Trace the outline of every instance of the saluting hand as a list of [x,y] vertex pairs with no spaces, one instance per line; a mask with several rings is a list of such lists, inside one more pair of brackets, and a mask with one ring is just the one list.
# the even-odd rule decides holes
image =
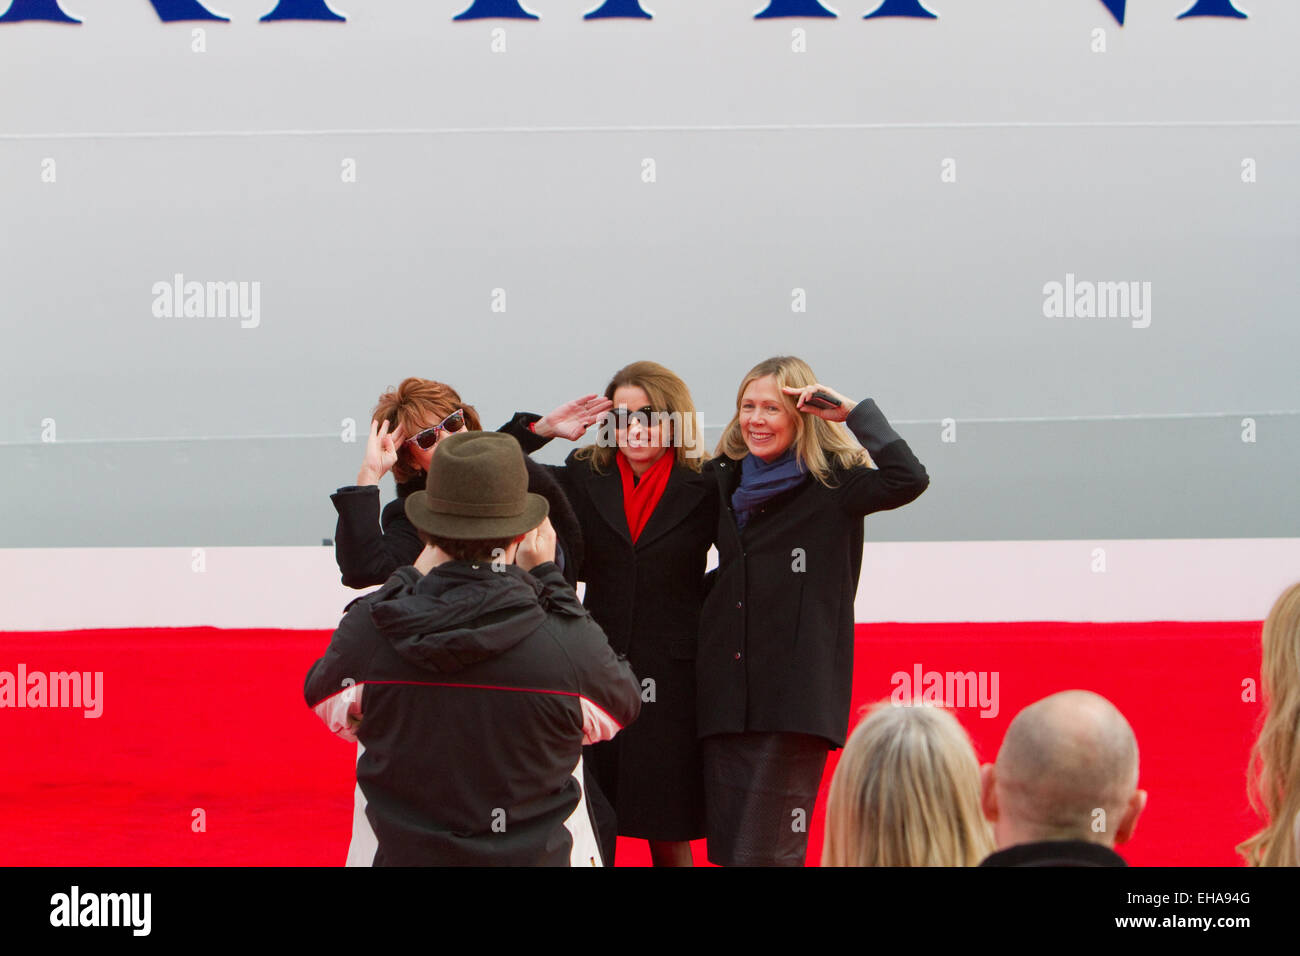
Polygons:
[[[857,403],[827,386],[818,383],[798,388],[786,386],[783,390],[787,395],[798,396],[797,403],[798,410],[834,422],[844,422]],[[824,409],[808,403],[808,399],[819,390],[839,400],[841,404],[837,407]]]
[[561,437],[571,440],[576,440],[582,437],[588,427],[595,423],[613,407],[613,402],[603,396],[591,394],[563,404],[539,419],[533,426],[534,432],[543,437]]

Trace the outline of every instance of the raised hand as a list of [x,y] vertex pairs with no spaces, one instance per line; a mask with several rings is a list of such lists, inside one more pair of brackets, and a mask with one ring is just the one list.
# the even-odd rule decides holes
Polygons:
[[404,438],[402,427],[399,424],[393,432],[389,432],[389,424],[386,420],[381,423],[375,419],[371,424],[362,465],[358,474],[357,485],[375,485],[394,466],[398,458],[398,451]]
[[515,562],[523,570],[530,570],[542,563],[555,560],[556,546],[556,533],[547,516],[539,526],[526,533],[516,551]]
[[567,402],[545,415],[534,424],[534,432],[544,437],[560,437],[575,441],[583,436],[587,428],[599,421],[601,417],[613,407],[612,401],[602,396],[592,394]]
[[[816,383],[799,388],[786,386],[782,389],[787,395],[798,396],[797,407],[799,411],[819,417],[832,422],[844,422],[857,403],[825,385]],[[839,400],[841,404],[837,407],[824,409],[808,403],[808,399],[819,390]]]

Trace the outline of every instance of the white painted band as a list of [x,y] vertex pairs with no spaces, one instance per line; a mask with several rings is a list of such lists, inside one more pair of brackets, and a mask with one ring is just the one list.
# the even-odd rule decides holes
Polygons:
[[[1300,538],[933,542],[867,542],[856,606],[857,622],[1136,621],[1165,620],[1262,620],[1278,595],[1300,576]],[[0,549],[0,578],[4,583],[0,631],[141,627],[185,627],[333,629],[345,605],[360,593],[342,586],[331,547],[219,547],[202,549],[170,548]]]

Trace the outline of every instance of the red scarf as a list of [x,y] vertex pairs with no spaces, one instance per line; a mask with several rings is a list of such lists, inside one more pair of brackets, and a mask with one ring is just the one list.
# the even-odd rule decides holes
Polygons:
[[672,449],[666,449],[661,455],[641,476],[634,487],[632,467],[623,453],[619,451],[616,456],[621,477],[626,520],[632,540],[635,543],[665,491],[673,466],[675,455]]

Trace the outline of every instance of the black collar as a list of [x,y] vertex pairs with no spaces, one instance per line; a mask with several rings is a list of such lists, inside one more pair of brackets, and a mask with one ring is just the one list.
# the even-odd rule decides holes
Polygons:
[[409,480],[400,483],[396,483],[396,489],[399,498],[404,498],[413,493],[425,490],[427,478],[427,473],[423,472],[419,472]]
[[1015,867],[1112,867],[1127,866],[1126,861],[1111,849],[1099,844],[1078,840],[1065,840],[1018,844],[993,853],[979,865],[991,867],[1004,866]]

